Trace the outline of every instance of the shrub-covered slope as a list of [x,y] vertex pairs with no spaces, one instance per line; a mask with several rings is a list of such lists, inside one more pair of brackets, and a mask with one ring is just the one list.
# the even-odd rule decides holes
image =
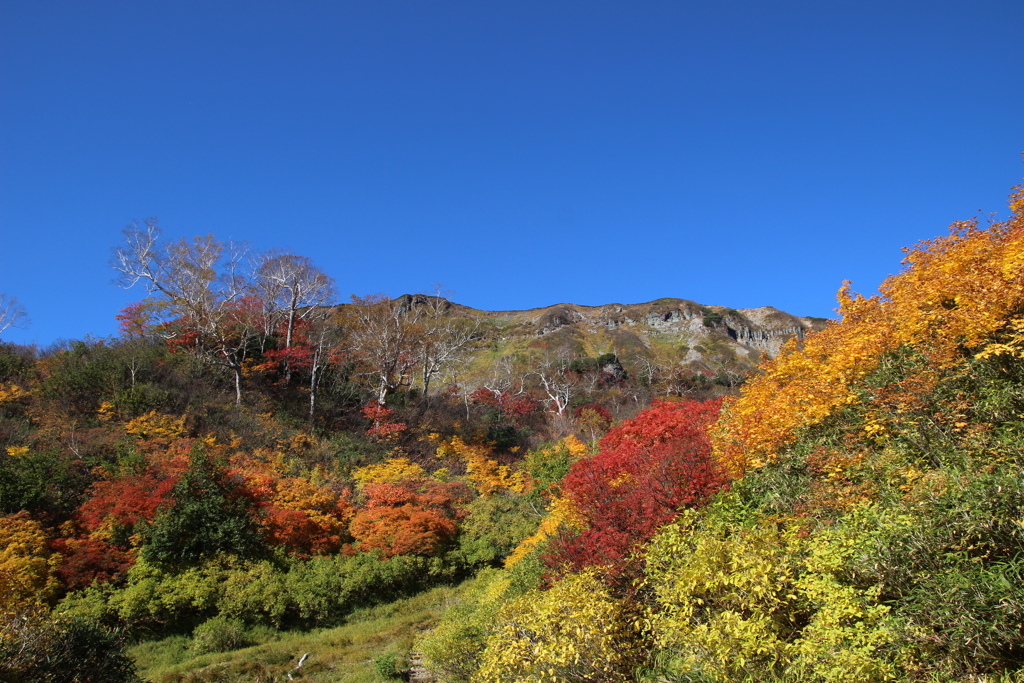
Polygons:
[[[1019,680],[1024,657],[1024,190],[1011,196],[1011,219],[983,228],[972,222],[953,224],[949,234],[909,249],[903,271],[882,284],[880,297],[864,298],[840,289],[841,319],[765,364],[737,398],[727,398],[711,431],[708,461],[721,476],[714,498],[689,497],[677,501],[673,520],[649,538],[637,533],[633,555],[593,551],[603,543],[623,547],[606,529],[609,510],[645,508],[655,486],[634,486],[639,479],[610,433],[596,455],[573,463],[533,553],[547,568],[534,588],[521,588],[500,572],[482,578],[481,595],[423,641],[423,647],[446,680],[576,681],[641,679],[655,681],[750,681]],[[641,414],[625,425],[645,425],[630,451],[642,460],[666,448],[651,428],[694,408],[666,404]],[[709,433],[685,431],[668,436],[674,452],[701,453]],[[678,480],[687,484],[711,480],[688,473]],[[601,485],[579,486],[598,471]],[[663,472],[658,482],[672,481],[673,472]],[[591,498],[599,490],[604,504]]]

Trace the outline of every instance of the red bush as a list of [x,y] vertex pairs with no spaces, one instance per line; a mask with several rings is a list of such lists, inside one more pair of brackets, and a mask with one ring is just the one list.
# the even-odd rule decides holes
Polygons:
[[101,539],[92,538],[68,539],[61,538],[53,541],[51,545],[54,550],[62,555],[63,559],[56,572],[70,590],[84,589],[96,581],[101,583],[121,581],[134,561],[131,551],[124,551]]
[[614,429],[601,442],[601,449],[596,455],[574,463],[561,486],[586,521],[586,528],[578,534],[563,533],[554,540],[545,558],[549,566],[576,570],[595,565],[609,566],[612,574],[622,573],[624,562],[631,551],[672,520],[681,508],[703,505],[726,482],[712,460],[708,428],[718,416],[720,402],[660,402]]

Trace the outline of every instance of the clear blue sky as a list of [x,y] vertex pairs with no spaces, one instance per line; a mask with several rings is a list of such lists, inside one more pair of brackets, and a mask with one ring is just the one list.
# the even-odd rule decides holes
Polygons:
[[44,346],[59,338],[113,335],[117,310],[144,294],[115,288],[107,261],[127,221],[158,215],[168,237],[209,233],[307,255],[336,278],[342,293],[401,295],[441,281],[461,303],[485,309],[527,308],[566,301],[584,304],[629,303],[670,296],[739,308],[769,304],[802,315],[830,316],[843,278],[868,293],[899,267],[900,247],[941,233],[954,220],[1005,210],[1005,195],[1024,175],[1024,2],[1001,2],[749,2],[561,1],[153,2],[9,0],[0,4],[0,288],[21,299],[33,321],[27,331],[9,330],[4,339]]

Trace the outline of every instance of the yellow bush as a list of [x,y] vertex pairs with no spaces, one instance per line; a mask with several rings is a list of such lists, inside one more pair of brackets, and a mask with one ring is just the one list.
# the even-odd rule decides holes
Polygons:
[[354,470],[353,475],[359,489],[371,484],[388,483],[394,483],[407,480],[418,480],[427,478],[425,470],[419,465],[412,462],[406,457],[399,457],[390,459],[378,464],[365,466]]
[[891,651],[897,637],[888,620],[889,608],[879,602],[881,584],[861,585],[849,581],[863,558],[871,555],[887,535],[897,534],[915,521],[871,505],[860,505],[833,526],[809,534],[797,520],[762,519],[751,527],[689,511],[655,538],[648,551],[646,586],[653,592],[653,604],[645,620],[647,631],[674,670],[680,673],[705,675],[714,680],[769,679],[774,676],[795,675],[797,680],[851,683],[892,680],[897,674],[900,653]]
[[504,489],[519,493],[524,490],[524,481],[522,475],[488,457],[491,453],[491,449],[488,445],[466,443],[459,435],[443,440],[436,434],[431,434],[431,438],[437,443],[436,458],[456,458],[464,461],[468,478],[480,495],[487,496]]
[[186,433],[184,417],[173,417],[153,410],[132,420],[125,425],[125,432],[146,439],[160,438],[170,440],[183,438]]
[[483,682],[555,682],[633,681],[633,671],[643,655],[643,644],[624,605],[614,598],[607,587],[590,572],[567,576],[547,591],[535,590],[505,604],[497,614],[475,680]]
[[654,606],[646,620],[647,627],[658,647],[670,654],[675,666],[683,671],[704,672],[716,680],[742,678],[744,674],[788,664],[792,658],[792,640],[796,617],[804,608],[794,586],[798,573],[799,540],[793,532],[778,529],[775,524],[766,522],[752,528],[731,530],[726,523],[708,523],[694,511],[685,511],[680,519],[653,539],[647,557],[647,586],[654,591]]
[[53,570],[59,561],[59,556],[49,554],[46,533],[38,522],[32,520],[27,512],[23,511],[13,515],[0,516],[0,610],[12,610],[32,604],[45,602],[51,598],[58,585]]
[[30,396],[30,392],[27,392],[17,385],[13,384],[6,384],[0,383],[0,405],[7,403],[12,403],[26,399]]

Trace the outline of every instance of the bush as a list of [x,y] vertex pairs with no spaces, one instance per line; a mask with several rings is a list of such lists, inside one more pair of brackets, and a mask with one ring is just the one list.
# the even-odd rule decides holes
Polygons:
[[380,677],[386,680],[396,679],[400,677],[400,673],[398,669],[398,664],[396,656],[392,653],[388,653],[374,658],[374,671]]
[[486,682],[511,681],[550,681],[579,682],[589,681],[624,682],[634,680],[632,673],[643,657],[644,643],[634,626],[638,621],[592,573],[567,576],[547,591],[533,591],[506,603],[496,612],[475,679]]
[[245,624],[238,620],[221,616],[217,616],[206,621],[195,629],[190,647],[196,653],[222,652],[244,648],[255,643],[248,635],[245,628]]
[[103,628],[93,621],[61,615],[53,616],[41,611],[31,611],[18,614],[8,613],[3,615],[0,624],[0,681],[6,683],[141,683],[133,663],[126,654],[120,633]]
[[260,551],[261,541],[251,505],[236,487],[238,483],[229,476],[226,464],[208,455],[200,445],[192,450],[189,468],[175,486],[172,495],[174,502],[172,506],[162,508],[145,532],[146,541],[141,553],[146,560],[157,563],[188,565],[222,552],[251,557]]
[[459,540],[460,548],[468,565],[481,565],[494,563],[505,558],[525,539],[538,530],[539,519],[533,511],[530,500],[526,496],[498,494],[477,498],[468,505],[469,516],[462,524]]

